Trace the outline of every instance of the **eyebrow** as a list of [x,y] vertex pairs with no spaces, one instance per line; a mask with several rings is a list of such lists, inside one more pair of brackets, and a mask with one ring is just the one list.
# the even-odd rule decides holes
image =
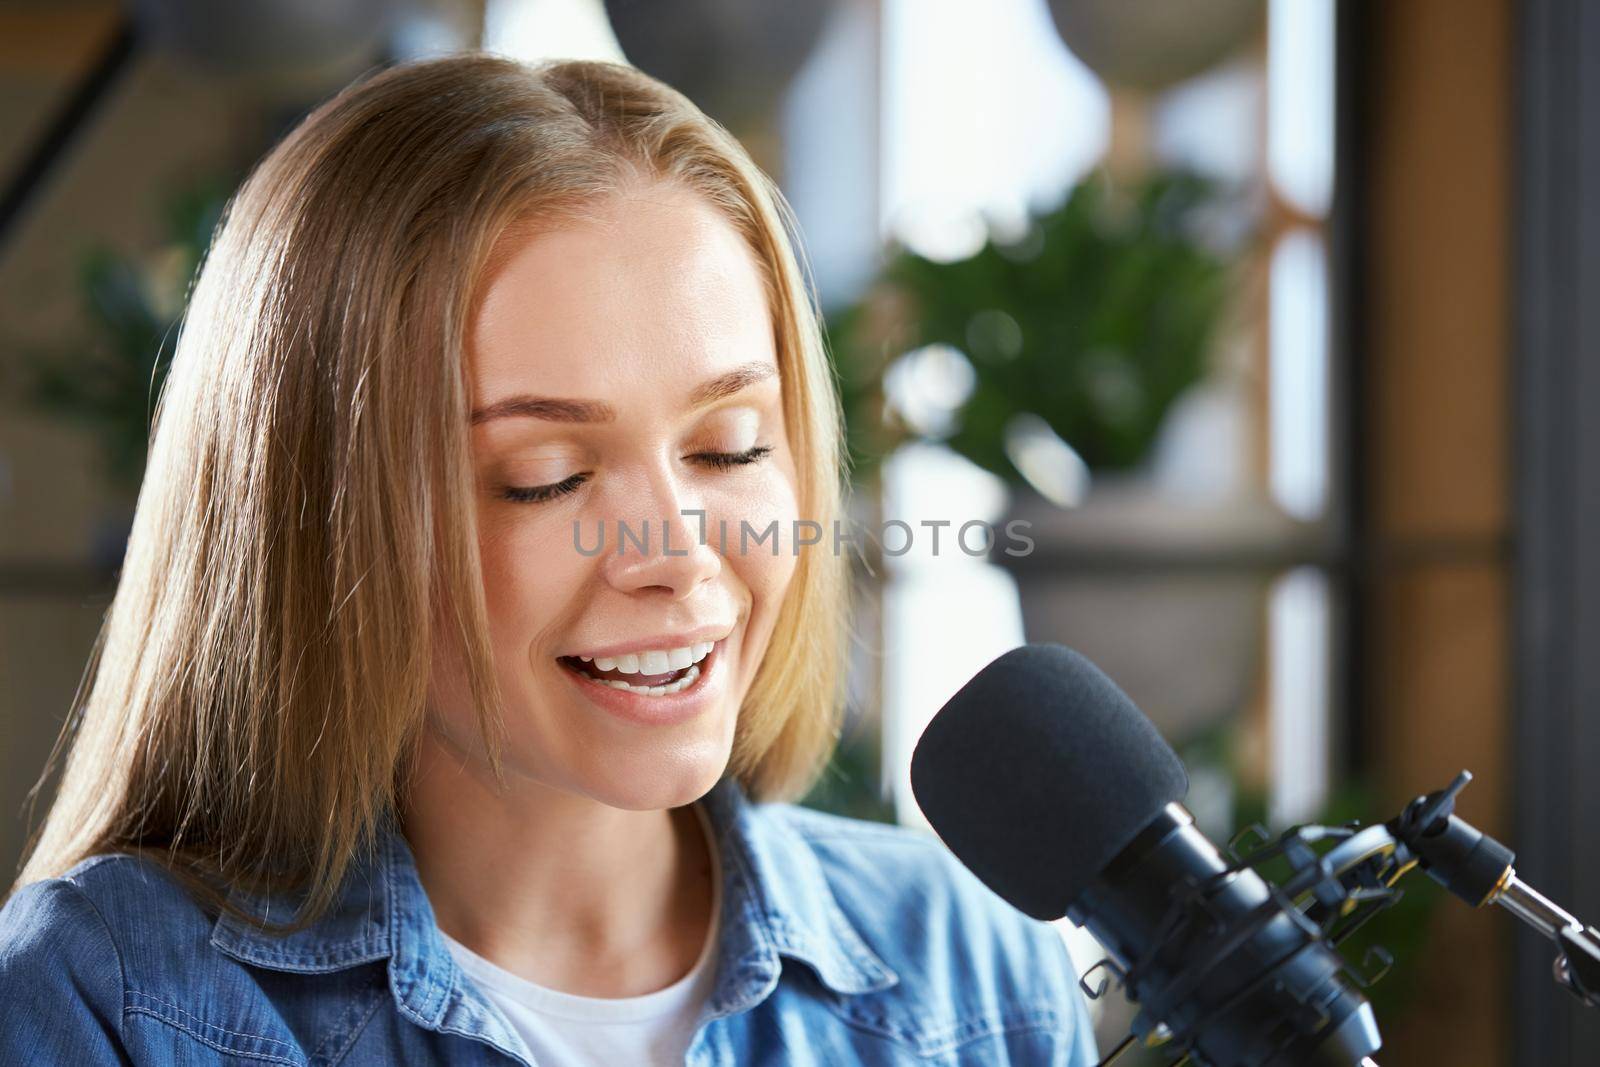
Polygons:
[[746,388],[776,375],[777,371],[773,364],[762,362],[755,362],[742,365],[722,375],[704,382],[690,393],[690,409],[698,408],[741,391]]
[[500,418],[519,417],[540,419],[549,421],[582,423],[593,422],[613,422],[617,418],[614,409],[609,405],[599,401],[567,399],[516,395],[472,412],[470,422],[473,426]]
[[[616,421],[616,410],[604,401],[515,395],[473,411],[470,422],[474,426],[500,418],[515,417],[535,418],[548,421],[582,423],[607,423]],[[775,376],[778,370],[771,363],[753,362],[741,366],[700,384],[690,393],[689,408],[694,409],[735,394],[750,386]]]

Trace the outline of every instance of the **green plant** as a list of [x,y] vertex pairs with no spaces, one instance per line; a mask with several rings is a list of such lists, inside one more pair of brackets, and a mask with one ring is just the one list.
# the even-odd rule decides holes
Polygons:
[[173,353],[186,294],[221,213],[229,183],[212,178],[177,192],[165,209],[169,240],[149,258],[129,257],[96,243],[82,252],[78,272],[80,293],[94,339],[89,346],[28,352],[24,357],[24,396],[35,407],[90,427],[99,440],[108,476],[122,488],[136,489],[142,478],[153,409]]
[[1203,231],[1227,199],[1213,183],[1188,172],[1159,172],[1124,188],[1098,172],[1074,186],[1058,207],[1034,219],[1020,242],[991,241],[973,256],[956,262],[938,262],[903,249],[894,252],[864,299],[829,315],[828,328],[846,410],[852,462],[857,471],[867,471],[897,443],[918,431],[896,419],[883,403],[885,373],[898,355],[923,345],[947,344],[967,355],[976,381],[946,442],[952,449],[1009,481],[1020,479],[1005,452],[1006,426],[1016,414],[1038,414],[1094,468],[1126,468],[1142,460],[1171,402],[1205,373],[1208,349],[1226,301],[1230,255],[1204,239]]

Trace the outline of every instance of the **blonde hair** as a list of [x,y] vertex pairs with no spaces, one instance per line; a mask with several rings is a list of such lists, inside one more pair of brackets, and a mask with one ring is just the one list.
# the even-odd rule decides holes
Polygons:
[[[325,913],[349,864],[398,806],[423,718],[433,640],[449,641],[460,656],[497,775],[503,719],[489,640],[476,533],[464,340],[497,239],[512,228],[578,213],[640,178],[680,183],[713,203],[751,245],[768,290],[802,514],[830,529],[843,503],[841,417],[812,296],[786,232],[793,220],[779,192],[732,137],[676,91],[628,66],[595,62],[526,63],[474,52],[389,68],[359,81],[317,109],[259,163],[231,200],[198,276],[158,412],[119,586],[49,765],[71,741],[59,790],[14,886],[60,874],[90,854],[119,850],[157,857],[211,907],[239,915],[225,896],[234,887],[305,890],[295,930]],[[837,552],[802,552],[764,660],[741,709],[728,770],[754,800],[799,798],[821,771],[839,736],[849,583]]]

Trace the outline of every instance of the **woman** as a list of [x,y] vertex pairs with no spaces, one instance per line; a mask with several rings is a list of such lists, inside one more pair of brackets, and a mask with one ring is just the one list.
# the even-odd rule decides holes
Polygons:
[[394,68],[356,84],[315,112],[265,158],[234,198],[197,282],[159,413],[126,562],[79,704],[60,790],[0,919],[0,1060],[7,1063],[538,1064],[1094,1064],[1093,1041],[1064,947],[1055,931],[1004,906],[927,835],[796,807],[837,740],[846,592],[843,556],[809,534],[841,516],[840,429],[832,381],[776,192],[735,142],[672,89],[623,66],[465,55]]

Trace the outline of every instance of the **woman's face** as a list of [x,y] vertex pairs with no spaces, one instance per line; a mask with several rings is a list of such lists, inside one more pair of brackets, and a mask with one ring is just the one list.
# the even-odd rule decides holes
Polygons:
[[[702,796],[726,768],[739,710],[767,646],[795,565],[791,535],[797,515],[797,480],[783,415],[772,319],[757,262],[739,234],[707,202],[677,186],[654,185],[627,193],[595,212],[595,217],[531,237],[507,236],[469,335],[478,518],[488,611],[499,680],[506,698],[506,763],[509,774],[635,811],[676,806]],[[482,753],[460,672],[436,663],[432,703],[436,723],[463,752]],[[777,522],[779,551],[753,537]],[[740,551],[741,522],[753,533]]]

